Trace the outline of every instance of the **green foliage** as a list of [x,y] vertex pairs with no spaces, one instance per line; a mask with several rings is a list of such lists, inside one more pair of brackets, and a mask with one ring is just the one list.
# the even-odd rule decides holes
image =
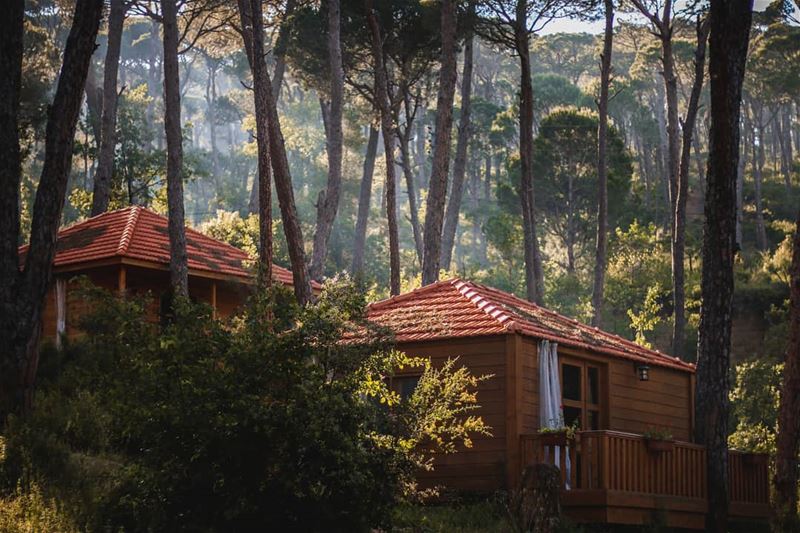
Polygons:
[[783,364],[760,360],[752,360],[738,364],[734,370],[735,383],[730,393],[731,417],[731,426],[736,428],[729,437],[729,447],[743,451],[769,453],[774,454],[779,400],[779,393],[783,368]]
[[658,283],[648,288],[645,298],[638,312],[636,312],[632,309],[628,309],[628,315],[631,322],[630,327],[635,331],[635,342],[647,348],[652,348],[652,344],[647,339],[647,333],[652,332],[661,320],[662,305],[660,302],[663,292],[663,288]]
[[44,496],[39,486],[34,484],[24,490],[20,487],[8,497],[0,497],[0,531],[7,533],[53,532],[64,533],[78,533],[79,529],[74,526],[55,501]]
[[[544,118],[539,127],[539,133],[534,142],[534,171],[537,178],[537,206],[542,212],[542,224],[545,230],[557,240],[560,253],[552,258],[561,264],[563,268],[571,272],[575,270],[579,256],[589,250],[595,234],[597,193],[596,154],[598,122],[596,114],[572,108],[564,108],[553,111]],[[608,132],[608,177],[609,227],[616,227],[617,218],[625,203],[630,187],[632,172],[632,163],[622,140],[614,127],[609,127]]]
[[[26,420],[12,420],[6,428],[7,451],[0,460],[0,494],[11,494],[18,483],[46,485],[81,530],[255,530],[267,523],[282,530],[363,530],[386,525],[396,502],[415,496],[414,471],[430,467],[433,452],[452,453],[460,446],[470,447],[472,436],[490,431],[474,412],[477,407],[474,389],[480,380],[453,360],[439,367],[392,350],[386,332],[364,321],[364,297],[345,282],[329,283],[316,304],[300,308],[284,287],[255,296],[246,314],[226,324],[210,319],[210,308],[177,301],[173,322],[162,327],[145,320],[146,301],[113,297],[98,289],[86,289],[92,310],[81,319],[87,338],[61,352],[44,352],[38,409]],[[419,386],[407,400],[388,389],[388,377],[406,366],[420,369]]]

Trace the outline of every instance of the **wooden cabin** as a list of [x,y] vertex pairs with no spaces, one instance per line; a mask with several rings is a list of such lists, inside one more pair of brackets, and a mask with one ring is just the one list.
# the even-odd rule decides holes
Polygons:
[[[77,290],[77,278],[83,275],[96,285],[112,291],[134,295],[151,294],[148,317],[157,321],[161,308],[161,297],[168,292],[170,285],[169,272],[170,250],[167,218],[138,205],[104,213],[59,230],[52,281],[43,312],[43,338],[59,342],[62,336],[72,337],[78,333],[77,318],[87,305]],[[252,260],[244,251],[187,227],[186,232],[190,298],[210,304],[216,316],[223,318],[233,315],[240,309],[253,287],[254,275],[248,265]],[[275,281],[291,286],[294,278],[289,270],[273,265],[272,276]],[[27,245],[20,248],[21,262],[27,251]],[[313,290],[320,291],[320,284],[313,283]]]
[[[691,443],[694,427],[694,365],[644,347],[490,287],[452,278],[370,305],[368,318],[393,330],[399,348],[410,355],[429,357],[436,363],[455,357],[475,375],[492,375],[478,387],[479,414],[492,429],[492,437],[476,437],[472,448],[436,458],[434,471],[420,473],[420,484],[453,490],[485,492],[516,489],[525,466],[540,462],[571,466],[562,469],[562,505],[567,516],[577,522],[621,524],[665,523],[668,527],[702,528],[707,510],[704,447]],[[734,519],[762,521],[769,515],[767,457],[730,453],[731,513]],[[552,438],[540,433],[543,388],[540,364],[541,350],[552,350],[553,378],[559,382],[563,425],[577,424],[579,431],[570,446],[554,446]],[[419,376],[408,370],[393,378],[392,386],[401,393],[412,390]],[[673,436],[660,452],[643,434],[655,429]]]

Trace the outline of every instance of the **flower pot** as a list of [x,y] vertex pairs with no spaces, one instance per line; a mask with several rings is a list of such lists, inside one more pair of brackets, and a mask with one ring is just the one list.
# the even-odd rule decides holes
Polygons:
[[655,453],[661,453],[670,452],[674,450],[675,444],[673,440],[657,439],[651,439],[646,439],[646,443],[648,451]]
[[567,435],[566,431],[561,431],[559,432],[548,432],[539,434],[539,439],[543,446],[567,446],[570,440]]

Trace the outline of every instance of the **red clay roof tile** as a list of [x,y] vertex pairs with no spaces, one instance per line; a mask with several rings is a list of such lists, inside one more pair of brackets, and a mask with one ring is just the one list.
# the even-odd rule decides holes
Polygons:
[[[104,213],[62,229],[58,233],[57,250],[54,262],[56,268],[69,265],[74,265],[112,258],[128,258],[163,265],[169,265],[170,253],[168,230],[168,219],[140,206],[131,206],[126,208]],[[186,231],[188,264],[190,270],[222,274],[245,280],[252,279],[252,272],[242,264],[250,259],[244,251],[187,227]],[[272,268],[273,279],[287,285],[293,285],[292,272],[274,264]],[[20,249],[20,257],[23,262],[27,247],[23,245]],[[314,289],[320,289],[319,283],[314,282]]]
[[634,361],[692,372],[695,365],[643,347],[629,340],[587,325],[496,289],[459,279],[442,281],[392,298],[371,304],[368,309],[368,319],[392,329],[398,342],[410,342],[462,337],[470,337],[517,332],[527,336],[554,341],[563,345],[588,350]]

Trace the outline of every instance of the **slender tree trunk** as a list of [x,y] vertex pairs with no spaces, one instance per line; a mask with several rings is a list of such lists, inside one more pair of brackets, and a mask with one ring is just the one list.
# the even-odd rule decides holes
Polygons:
[[388,224],[390,261],[390,295],[396,295],[400,293],[400,272],[399,239],[396,206],[396,181],[394,155],[394,138],[386,71],[383,54],[383,43],[380,27],[374,9],[372,0],[365,0],[368,24],[370,29],[374,71],[375,75],[375,87],[376,99],[380,113],[382,134],[384,145],[386,168],[386,208]]
[[766,232],[763,211],[762,193],[763,171],[765,157],[764,142],[765,144],[763,113],[761,106],[763,104],[758,104],[759,108],[753,110],[754,119],[758,122],[758,136],[757,138],[754,130],[752,134],[752,164],[754,183],[754,191],[756,222],[756,241],[758,249],[762,251],[767,249]]
[[728,529],[728,430],[732,304],[734,284],[733,269],[736,250],[735,235],[736,213],[736,181],[739,153],[739,127],[741,96],[752,13],[752,0],[712,0],[710,10],[710,82],[711,120],[703,244],[702,282],[701,286],[702,306],[699,332],[695,411],[695,435],[697,442],[706,446],[707,452],[706,470],[708,499],[707,531],[723,533]]
[[[412,227],[412,231],[417,257],[421,266],[423,258],[423,243],[422,232],[419,221],[417,183],[411,167],[410,150],[410,137],[412,124],[408,123],[405,129],[399,136],[399,143],[401,159],[401,166],[405,179],[409,204],[409,219]],[[408,115],[409,106],[406,104],[407,116],[406,120],[409,122],[412,120]]]
[[379,130],[374,125],[370,123],[367,147],[364,162],[359,197],[357,220],[355,230],[353,250],[352,269],[353,277],[360,278],[363,274],[363,268],[366,239],[366,231],[369,217],[374,170],[378,144]]
[[[467,156],[467,150],[471,134],[472,127],[470,122],[473,67],[473,44],[474,38],[471,32],[466,37],[464,48],[464,62],[461,85],[461,114],[459,123],[453,172],[452,187],[446,210],[442,240],[440,266],[445,269],[449,269],[451,265],[452,254],[461,208],[466,170]],[[474,11],[474,1],[470,6],[471,16]]]
[[439,276],[441,253],[442,229],[446,197],[451,143],[452,113],[457,72],[456,67],[456,9],[455,0],[442,0],[441,11],[441,32],[442,46],[438,96],[432,170],[427,200],[423,239],[424,243],[422,273],[422,284],[426,285],[436,282]]
[[167,187],[170,251],[170,279],[173,292],[176,296],[188,297],[188,260],[186,247],[184,201],[183,194],[183,151],[182,142],[178,53],[178,42],[177,7],[176,0],[161,0],[163,23],[165,130],[167,146]]
[[695,65],[693,82],[687,109],[686,117],[683,125],[680,162],[674,209],[672,245],[672,258],[674,317],[672,347],[673,355],[683,357],[686,351],[685,284],[685,253],[686,209],[689,192],[689,174],[691,158],[692,141],[703,83],[705,68],[705,56],[708,27],[707,21],[697,20],[697,47],[695,51]]
[[598,103],[598,140],[597,163],[598,190],[597,228],[593,291],[592,296],[593,313],[592,324],[597,327],[602,326],[603,316],[604,287],[606,268],[607,240],[608,227],[607,157],[608,106],[611,69],[611,57],[613,49],[613,33],[614,11],[613,0],[604,0],[605,24],[603,49],[600,60],[601,67],[600,92]]
[[516,49],[520,59],[521,94],[520,99],[520,143],[521,179],[519,192],[523,216],[525,256],[525,275],[527,296],[528,300],[539,304],[543,303],[544,288],[542,260],[537,237],[533,172],[533,92],[531,76],[531,65],[528,32],[526,26],[527,0],[518,0],[517,7],[515,33]]
[[97,148],[100,144],[102,135],[101,119],[103,107],[103,93],[104,89],[97,86],[95,70],[93,62],[91,61],[85,85],[85,89],[87,109],[87,117],[90,128],[94,138],[94,143]]
[[[273,79],[271,83],[273,100],[277,105],[280,99],[280,95],[285,71],[286,61],[286,55],[289,25],[282,21],[273,53],[273,57],[275,62]],[[250,193],[250,197],[248,205],[248,212],[254,214],[259,212],[259,206],[258,202],[260,186],[258,173],[255,175]],[[285,22],[293,13],[296,6],[296,0],[287,0],[284,15]]]
[[208,125],[211,154],[212,175],[215,186],[215,204],[218,208],[222,208],[222,200],[223,192],[220,171],[220,166],[219,153],[217,141],[216,92],[216,75],[217,67],[214,58],[207,58],[208,66],[208,71],[205,96],[207,107],[207,114],[205,118]]
[[72,161],[76,125],[80,112],[87,75],[102,14],[102,0],[77,0],[70,30],[64,50],[63,62],[52,104],[49,108],[45,133],[44,161],[34,204],[29,246],[22,272],[19,268],[18,247],[20,243],[19,196],[21,168],[18,125],[23,47],[24,4],[22,0],[9,1],[0,20],[0,119],[0,268],[0,388],[0,427],[10,412],[27,413],[31,409],[38,362],[38,341],[45,298],[50,284],[57,237]]
[[287,22],[294,12],[296,7],[296,0],[287,0],[284,15],[284,19],[280,27],[273,56],[275,61],[275,65],[272,86],[272,93],[273,101],[277,103],[280,99],[280,94],[284,76],[286,63],[286,54],[289,29],[289,25]]
[[343,109],[344,76],[342,64],[342,55],[340,35],[340,0],[327,0],[328,10],[328,38],[329,60],[331,71],[330,107],[326,131],[326,147],[328,159],[328,179],[326,190],[320,193],[317,203],[317,224],[314,236],[312,256],[309,273],[313,279],[322,279],[329,240],[338,209],[341,190],[343,143],[342,121]]
[[[256,128],[256,139],[258,155],[256,176],[254,182],[251,202],[256,204],[259,217],[259,258],[258,281],[260,287],[269,287],[272,282],[272,266],[273,244],[272,235],[271,164],[269,146],[269,112],[267,104],[267,94],[271,92],[271,87],[267,73],[265,61],[253,58],[263,58],[265,51],[263,28],[260,24],[254,25],[250,24],[251,17],[246,23],[242,20],[243,33],[247,32],[245,39],[245,48],[253,80],[253,92]],[[239,5],[241,18],[251,13],[247,6],[241,5],[250,0],[243,0]]]
[[[290,170],[275,101],[271,90],[263,90],[258,98],[263,98],[267,113],[269,156],[274,178],[292,270],[295,296],[301,305],[309,304],[313,297],[305,256],[302,232],[297,214]],[[264,62],[263,55],[259,56],[254,49],[256,32],[263,32],[262,11],[261,0],[238,0],[243,37],[248,58],[252,58],[253,64],[257,61]],[[259,74],[259,78],[272,90],[273,86],[264,63],[263,74]]]
[[800,378],[800,210],[798,212],[793,243],[793,253],[791,271],[789,337],[784,362],[783,381],[780,398],[775,475],[774,481],[776,492],[775,505],[776,531],[800,531],[800,519],[798,519],[798,473],[800,469],[798,458],[800,451]]
[[108,41],[104,67],[103,100],[100,143],[97,168],[95,173],[92,208],[91,212],[92,216],[105,212],[108,208],[114,162],[114,154],[116,143],[116,126],[118,94],[117,89],[117,83],[122,35],[126,9],[125,0],[111,0],[108,24]]

